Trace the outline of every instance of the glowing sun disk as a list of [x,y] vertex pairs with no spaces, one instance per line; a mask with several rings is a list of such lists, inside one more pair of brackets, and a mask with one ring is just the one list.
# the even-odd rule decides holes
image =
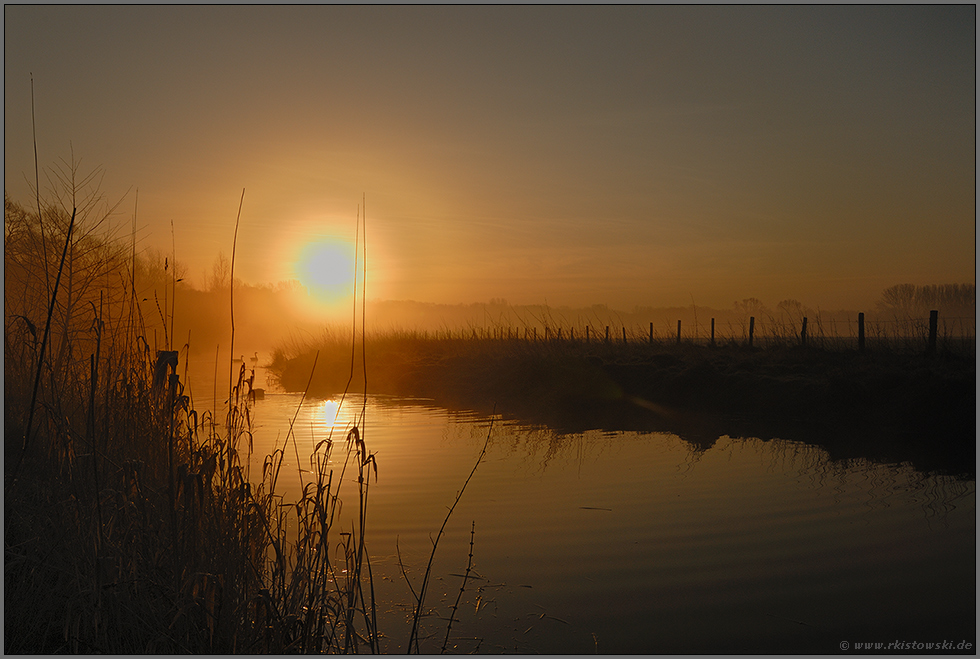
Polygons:
[[332,301],[351,292],[354,264],[351,245],[335,240],[320,240],[304,245],[295,264],[296,276],[312,295],[325,302]]

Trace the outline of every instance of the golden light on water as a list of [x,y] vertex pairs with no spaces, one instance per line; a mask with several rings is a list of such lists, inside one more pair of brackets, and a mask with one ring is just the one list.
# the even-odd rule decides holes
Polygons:
[[346,422],[338,419],[340,412],[340,401],[331,400],[324,400],[320,405],[319,416],[328,432],[332,430],[342,429]]

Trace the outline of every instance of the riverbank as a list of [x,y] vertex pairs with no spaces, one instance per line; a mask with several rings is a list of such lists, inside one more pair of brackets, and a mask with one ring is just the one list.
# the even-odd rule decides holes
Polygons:
[[[967,475],[975,473],[975,361],[972,355],[945,353],[930,356],[889,351],[826,350],[786,346],[766,350],[733,344],[727,346],[604,343],[598,342],[434,339],[408,334],[370,338],[365,349],[369,392],[429,398],[445,408],[492,412],[570,432],[594,428],[610,430],[649,430],[674,432],[699,448],[708,448],[722,435],[793,439],[823,446],[837,459],[859,457],[913,463],[920,469]],[[290,357],[279,350],[269,367],[284,389],[324,397],[364,388],[364,371],[351,371],[350,346],[337,341],[327,341]],[[318,364],[311,376],[315,356]]]
[[[43,227],[39,217],[6,199],[5,212],[4,470],[5,654],[269,654],[380,651],[371,575],[364,546],[367,471],[374,462],[363,441],[345,446],[332,456],[332,445],[318,446],[310,457],[303,497],[286,509],[277,482],[284,454],[253,455],[250,407],[255,397],[251,375],[229,358],[221,367],[239,371],[238,379],[228,381],[227,414],[195,409],[180,374],[187,373],[187,351],[172,340],[175,305],[153,292],[151,302],[136,293],[172,278],[165,265],[155,271],[120,242],[97,232],[104,218],[88,214],[99,205],[79,187],[57,192],[58,201],[85,197],[85,207],[68,212],[58,206],[44,206]],[[342,473],[356,473],[360,482],[332,478],[335,465]],[[354,502],[342,517],[342,501],[349,491]],[[263,459],[261,470],[252,468],[252,458]],[[147,314],[150,303],[160,318]]]

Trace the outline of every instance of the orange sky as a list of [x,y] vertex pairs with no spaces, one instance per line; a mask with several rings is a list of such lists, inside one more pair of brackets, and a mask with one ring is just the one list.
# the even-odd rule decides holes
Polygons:
[[171,236],[192,280],[200,283],[219,250],[229,255],[241,190],[245,188],[235,274],[256,284],[294,277],[292,263],[307,241],[353,238],[358,205],[366,195],[369,269],[368,297],[454,303],[504,298],[511,302],[631,307],[698,304],[723,308],[752,295],[773,306],[785,297],[828,308],[865,306],[891,284],[975,282],[975,6],[938,7],[149,7],[5,6],[5,189],[17,200],[30,203],[34,166],[31,132],[31,73],[35,84],[38,156],[44,168],[75,156],[83,171],[103,167],[103,189],[112,201],[124,197],[116,219],[128,232],[139,189],[140,246],[171,250]]

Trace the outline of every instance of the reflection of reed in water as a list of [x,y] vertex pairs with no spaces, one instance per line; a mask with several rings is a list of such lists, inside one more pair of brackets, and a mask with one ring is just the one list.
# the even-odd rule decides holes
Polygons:
[[863,458],[835,460],[821,447],[787,440],[771,440],[745,439],[740,441],[754,447],[763,460],[768,460],[770,471],[794,477],[802,485],[816,492],[831,486],[835,506],[858,505],[865,509],[864,520],[868,519],[867,515],[893,506],[919,508],[930,525],[937,521],[946,527],[948,515],[957,508],[957,502],[975,494],[975,481],[942,474],[931,474],[918,471],[909,463],[881,463]]
[[544,426],[503,421],[499,427],[513,432],[502,432],[496,443],[496,449],[523,453],[522,461],[539,474],[545,472],[551,462],[572,454],[580,465],[628,441],[643,438],[648,441],[658,436],[663,438],[662,451],[677,452],[672,471],[683,478],[696,474],[700,463],[715,452],[726,452],[730,463],[736,454],[746,451],[754,453],[764,473],[792,480],[803,490],[819,494],[826,492],[830,497],[830,506],[841,514],[846,510],[861,511],[860,517],[866,522],[880,511],[895,507],[920,508],[926,520],[945,522],[946,518],[964,498],[975,493],[975,481],[919,471],[910,463],[883,463],[863,458],[833,459],[824,447],[794,440],[720,437],[714,442],[693,443],[670,433],[611,432],[596,430],[574,433],[563,433]]
[[937,522],[945,528],[948,524],[948,516],[960,506],[967,505],[971,496],[975,507],[975,481],[963,481],[944,475],[931,476],[929,485],[919,484],[915,491],[921,499],[920,505],[931,528],[933,522]]

